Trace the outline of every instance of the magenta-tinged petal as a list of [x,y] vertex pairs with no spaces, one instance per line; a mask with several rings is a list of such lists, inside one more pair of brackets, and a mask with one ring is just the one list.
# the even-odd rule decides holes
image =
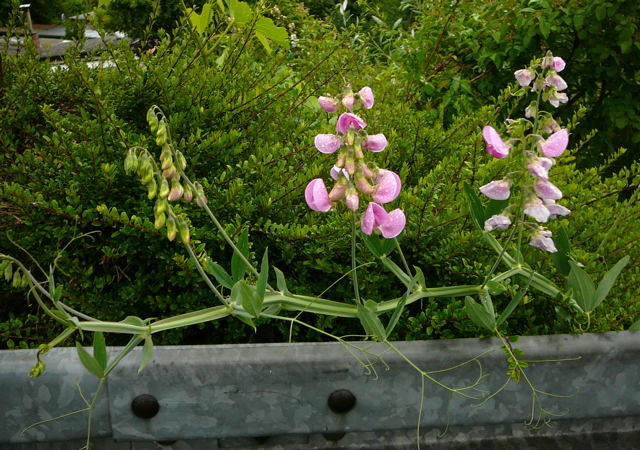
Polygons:
[[533,80],[535,76],[535,72],[529,69],[519,69],[521,70],[517,70],[514,74],[516,79],[521,87],[524,87],[529,85]]
[[380,134],[371,135],[367,136],[367,140],[365,142],[362,147],[369,150],[373,152],[379,152],[385,149],[388,143],[387,139],[386,139],[385,135],[380,133]]
[[565,68],[566,64],[564,60],[560,57],[547,56],[542,59],[541,66],[543,68],[553,68],[557,72],[561,72]]
[[363,104],[363,105],[366,109],[370,109],[373,107],[374,103],[374,95],[372,90],[370,87],[366,86],[361,89],[358,93]]
[[562,198],[562,192],[557,187],[547,180],[539,179],[534,185],[534,189],[538,195],[542,199],[550,199],[557,200]]
[[397,198],[401,190],[401,181],[399,176],[395,172],[384,169],[378,171],[377,182],[374,193],[373,193],[372,197],[374,201],[382,204],[391,202]]
[[375,224],[375,220],[373,208],[373,203],[370,202],[361,219],[361,229],[364,234],[371,235]]
[[494,215],[485,221],[484,226],[485,231],[491,231],[495,229],[504,229],[508,228],[511,224],[511,220],[507,216],[501,215]]
[[338,119],[336,126],[336,130],[342,134],[346,134],[349,128],[352,127],[356,130],[365,128],[366,124],[363,119],[352,113],[342,113]]
[[509,198],[510,194],[510,182],[503,180],[499,180],[497,181],[493,181],[479,188],[480,192],[489,198],[495,200],[505,200]]
[[326,212],[331,208],[331,204],[327,190],[322,179],[318,178],[311,181],[307,186],[305,190],[305,199],[309,207],[313,210],[322,212]]
[[550,214],[547,208],[542,203],[539,199],[535,199],[528,203],[525,208],[524,213],[534,219],[538,222],[545,223],[549,218]]
[[404,212],[400,209],[396,209],[387,214],[387,219],[378,226],[383,237],[388,238],[393,238],[399,235],[403,230],[406,224],[406,218]]
[[327,154],[334,153],[341,146],[342,142],[339,136],[331,134],[319,134],[315,136],[314,143],[315,147],[321,152]]
[[500,159],[508,156],[509,152],[509,146],[502,140],[497,132],[493,127],[489,126],[485,126],[482,131],[483,137],[487,145],[487,152],[496,158]]
[[568,133],[567,129],[561,129],[553,134],[547,139],[539,142],[539,148],[541,153],[546,157],[558,157],[564,152],[567,147],[568,143]]
[[337,101],[334,99],[329,97],[321,96],[317,99],[319,104],[323,110],[329,113],[333,113],[337,111],[338,105]]

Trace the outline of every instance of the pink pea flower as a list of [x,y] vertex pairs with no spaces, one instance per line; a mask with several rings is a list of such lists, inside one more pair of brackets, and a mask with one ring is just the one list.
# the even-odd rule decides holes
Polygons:
[[366,124],[363,119],[352,113],[342,113],[338,119],[336,126],[336,130],[342,134],[346,134],[349,128],[352,127],[356,130],[362,129],[366,127]]
[[553,219],[559,216],[564,216],[569,215],[571,211],[567,208],[561,205],[556,204],[554,200],[550,199],[544,201],[545,205],[548,210],[550,214],[550,218]]
[[530,69],[521,69],[514,72],[515,77],[521,87],[528,86],[533,80],[535,76],[535,72]]
[[546,84],[551,86],[555,86],[558,92],[563,90],[567,88],[568,86],[564,79],[555,73],[552,73],[552,74],[546,77],[545,82]]
[[332,113],[336,112],[338,108],[338,104],[336,100],[330,97],[321,96],[318,98],[318,102],[321,108],[328,113]]
[[366,86],[361,89],[358,93],[362,102],[363,106],[367,109],[371,109],[373,107],[374,103],[374,95],[372,90],[370,87]]
[[396,209],[387,214],[383,207],[371,201],[361,219],[361,229],[364,234],[371,235],[374,230],[378,231],[386,238],[393,238],[399,235],[406,225],[406,218],[402,210]]
[[397,198],[401,190],[401,181],[399,176],[395,172],[384,169],[380,169],[376,181],[377,183],[372,197],[375,202],[383,204],[391,202]]
[[539,179],[534,185],[534,189],[539,197],[542,199],[548,199],[557,200],[562,198],[562,192],[557,187],[547,180]]
[[533,175],[541,179],[548,180],[548,173],[554,162],[552,159],[540,157],[539,158],[535,158],[530,161],[527,167],[529,172]]
[[339,178],[341,174],[345,176],[347,180],[349,179],[349,175],[347,171],[343,168],[341,168],[336,165],[334,165],[330,171],[330,177],[337,181]]
[[342,142],[341,137],[331,134],[317,134],[314,139],[314,144],[317,149],[321,152],[327,154],[334,153],[341,146]]
[[353,94],[348,94],[343,97],[342,102],[343,106],[350,112],[353,108],[355,99]]
[[491,231],[495,229],[507,229],[511,224],[511,220],[507,216],[501,215],[494,215],[485,221],[484,226],[485,231]]
[[509,198],[510,194],[510,182],[503,180],[499,180],[497,181],[493,181],[479,188],[480,192],[489,198],[495,200],[505,200]]
[[568,144],[568,139],[569,137],[567,129],[561,129],[550,136],[546,140],[542,140],[538,142],[538,146],[540,151],[545,157],[549,157],[554,158],[560,156],[565,150]]
[[552,92],[548,99],[548,100],[551,105],[557,108],[561,102],[563,104],[568,102],[568,96],[564,93]]
[[502,140],[497,132],[493,127],[489,126],[485,126],[483,129],[483,137],[487,145],[487,152],[496,158],[500,159],[508,156],[509,152],[509,145]]
[[557,252],[557,249],[552,239],[551,240],[552,233],[548,230],[541,227],[537,232],[533,234],[531,240],[529,244],[544,251],[553,253]]
[[387,139],[386,139],[385,135],[380,133],[380,134],[371,135],[367,136],[367,140],[365,142],[361,147],[369,150],[373,152],[379,152],[385,149],[388,143]]
[[543,69],[548,68],[553,68],[557,72],[561,72],[565,68],[566,64],[562,58],[556,57],[547,56],[542,59],[541,66]]
[[534,198],[525,205],[524,213],[534,219],[538,222],[545,223],[549,219],[550,213],[549,211],[542,202],[539,198]]
[[305,199],[309,207],[313,210],[322,212],[326,212],[330,210],[332,205],[331,204],[327,190],[322,179],[318,178],[311,181],[307,186],[305,190]]
[[525,116],[526,118],[530,118],[534,117],[537,113],[537,104],[534,102],[525,108]]

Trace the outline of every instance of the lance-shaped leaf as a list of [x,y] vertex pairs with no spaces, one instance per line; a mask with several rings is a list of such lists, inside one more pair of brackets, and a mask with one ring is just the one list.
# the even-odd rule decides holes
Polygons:
[[231,277],[221,265],[212,261],[209,257],[205,261],[204,267],[207,272],[215,277],[218,283],[227,288],[230,289],[233,287],[233,281]]
[[104,335],[102,332],[94,332],[93,339],[93,356],[103,370],[106,369],[108,361],[107,356],[106,345]]
[[559,273],[565,276],[569,275],[571,268],[568,255],[571,249],[570,243],[567,232],[564,226],[561,226],[558,230],[554,232],[553,238],[557,251],[552,254],[552,259]]
[[593,300],[595,296],[595,285],[587,273],[574,261],[570,259],[569,263],[571,268],[567,281],[569,288],[572,292],[572,296],[580,308],[585,312],[589,312],[592,310]]
[[268,259],[268,249],[265,249],[261,264],[261,269],[256,285],[256,301],[257,299],[256,309],[260,312],[262,308],[262,304],[264,300],[266,290],[266,286],[268,282],[268,274],[269,270]]
[[363,304],[357,304],[357,316],[363,326],[366,333],[376,338],[378,341],[383,342],[386,338],[385,329],[376,312],[377,306],[375,302],[370,299]]
[[146,367],[152,358],[154,349],[151,335],[146,335],[141,357],[140,365],[138,369],[138,375]]
[[81,342],[76,342],[76,347],[78,356],[81,362],[86,369],[91,373],[97,377],[100,378],[104,377],[104,370],[101,366],[99,362],[85,350],[80,343]]
[[[261,303],[257,297],[256,293],[251,288],[244,280],[240,280],[232,287],[231,296],[232,301],[242,306],[242,309],[251,317],[259,317],[261,310]],[[241,315],[238,312],[237,315]]]
[[605,299],[620,273],[629,262],[630,259],[628,255],[619,260],[603,277],[598,286],[594,296],[592,309],[595,309]]
[[286,282],[283,272],[276,267],[274,267],[274,270],[276,274],[277,286],[278,290],[284,294],[289,294],[289,293]]
[[496,324],[495,320],[495,316],[488,311],[485,306],[479,304],[472,298],[466,295],[465,300],[465,308],[468,315],[473,322],[477,325],[492,331],[495,329]]
[[463,188],[468,200],[469,211],[472,218],[480,230],[484,230],[485,212],[481,202],[478,196],[472,187],[467,183],[465,183]]
[[233,283],[235,283],[243,278],[248,268],[238,252],[238,249],[247,261],[249,257],[248,231],[245,227],[241,233],[239,239],[237,243],[237,250],[234,251],[231,262],[231,267]]

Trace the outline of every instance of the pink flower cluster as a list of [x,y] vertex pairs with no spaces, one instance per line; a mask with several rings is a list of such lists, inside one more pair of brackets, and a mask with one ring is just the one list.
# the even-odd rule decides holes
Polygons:
[[329,192],[322,178],[317,178],[310,181],[305,190],[305,198],[308,205],[314,211],[328,212],[339,202],[344,202],[347,208],[354,212],[358,211],[361,197],[369,202],[361,218],[361,230],[368,235],[377,232],[386,238],[393,238],[399,235],[405,227],[406,218],[401,208],[388,212],[380,205],[396,200],[401,190],[401,179],[395,172],[366,163],[364,150],[375,152],[383,151],[388,143],[384,134],[368,135],[364,130],[367,125],[363,119],[351,111],[358,101],[368,110],[374,105],[374,97],[371,88],[365,87],[355,94],[348,88],[339,101],[332,97],[319,97],[318,101],[322,109],[329,113],[337,112],[340,104],[348,111],[339,116],[336,125],[336,134],[317,134],[313,142],[318,151],[326,154],[337,153],[337,159],[329,174],[335,183]]
[[[568,130],[560,127],[552,118],[545,116],[545,120],[540,120],[537,104],[533,102],[525,112],[525,117],[536,117],[540,122],[540,132],[550,134],[546,139],[538,134],[529,135],[522,139],[515,139],[505,142],[494,128],[485,125],[482,135],[487,145],[487,152],[498,160],[508,156],[513,142],[523,141],[528,179],[522,187],[522,195],[525,196],[523,213],[538,223],[545,223],[550,219],[570,214],[570,210],[556,203],[563,195],[559,188],[549,181],[549,172],[555,161],[567,148],[569,136]],[[556,73],[564,69],[565,63],[561,58],[552,56],[550,51],[538,65],[514,72],[516,79],[522,88],[528,86],[536,79],[532,91],[543,90],[540,94],[556,107],[558,96],[565,95],[557,93],[568,86]],[[512,180],[518,174],[517,170],[504,179],[493,181],[479,188],[481,193],[493,200],[505,200],[510,199]],[[538,225],[532,234],[530,244],[540,249],[550,252],[557,252],[550,231]],[[499,215],[495,215],[485,221],[485,230],[506,229],[512,224],[509,216],[510,206]],[[529,139],[535,139],[531,149],[525,146]],[[524,172],[524,168],[519,172]]]

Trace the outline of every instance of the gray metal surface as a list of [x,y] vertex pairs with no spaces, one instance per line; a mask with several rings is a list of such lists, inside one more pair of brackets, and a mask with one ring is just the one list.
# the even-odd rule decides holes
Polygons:
[[[340,343],[216,346],[158,347],[149,366],[138,376],[139,351],[127,357],[110,377],[94,413],[93,434],[101,443],[117,441],[124,445],[103,448],[146,448],[134,441],[176,441],[185,448],[258,447],[268,441],[273,448],[331,448],[331,441],[322,435],[346,433],[335,448],[350,448],[348,442],[371,441],[367,448],[413,448],[420,403],[421,380],[417,371],[382,344],[356,344],[363,351],[356,354],[374,364],[372,374]],[[561,362],[531,363],[525,373],[539,390],[572,397],[560,398],[537,394],[542,406],[549,411],[566,413],[551,425],[568,436],[640,436],[640,333],[624,332],[573,336],[562,335],[521,338],[514,346],[523,350],[525,360],[580,358]],[[0,441],[17,448],[18,443],[82,440],[86,432],[87,413],[76,414],[20,432],[28,424],[84,408],[76,383],[88,397],[95,389],[98,380],[83,371],[73,349],[55,349],[46,355],[47,373],[34,380],[26,375],[35,360],[35,351],[0,351],[0,383],[4,398],[0,405]],[[522,423],[530,418],[532,395],[525,382],[509,384],[501,393],[477,408],[478,401],[467,399],[426,381],[421,425],[424,439],[438,435],[448,424],[447,440],[452,446],[462,435],[467,443],[502,435],[513,440],[531,437]],[[397,347],[422,370],[432,371],[449,368],[491,349],[497,350],[461,368],[432,375],[439,381],[455,388],[472,384],[480,374],[488,375],[477,388],[492,393],[505,382],[506,363],[497,339],[466,339],[396,343]],[[357,399],[354,409],[345,414],[334,414],[327,405],[328,395],[336,389],[349,389]],[[131,412],[131,401],[140,394],[155,395],[160,405],[159,413],[151,419],[140,419]],[[530,435],[540,439],[551,431],[543,430]]]

